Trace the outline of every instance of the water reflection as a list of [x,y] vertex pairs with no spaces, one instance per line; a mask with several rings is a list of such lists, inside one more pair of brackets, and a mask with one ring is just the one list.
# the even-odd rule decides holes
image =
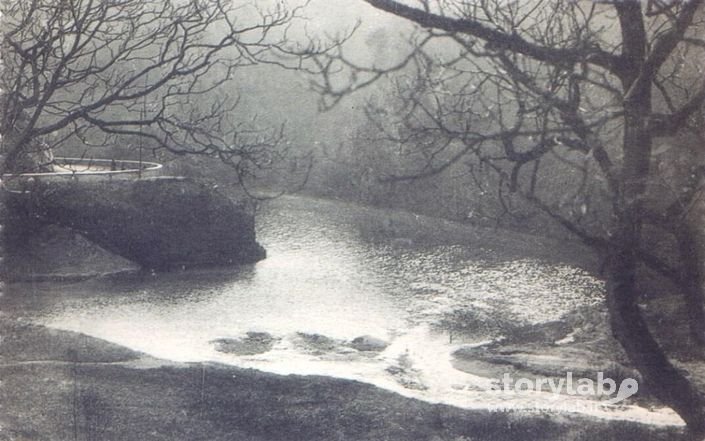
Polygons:
[[[414,397],[469,407],[488,407],[498,398],[482,390],[488,380],[452,369],[451,354],[462,343],[472,343],[501,335],[503,323],[522,324],[554,320],[572,309],[602,302],[602,284],[580,268],[551,261],[561,250],[542,248],[535,239],[463,227],[449,222],[298,197],[285,197],[267,205],[258,219],[258,236],[268,253],[268,259],[247,267],[151,275],[145,274],[74,283],[19,284],[10,287],[1,308],[53,327],[82,332],[164,358],[181,361],[211,360],[282,373],[318,374],[363,380]],[[362,337],[382,343],[370,350],[359,350],[352,342]],[[472,392],[458,389],[457,385],[473,384]],[[483,326],[465,326],[472,320]]]

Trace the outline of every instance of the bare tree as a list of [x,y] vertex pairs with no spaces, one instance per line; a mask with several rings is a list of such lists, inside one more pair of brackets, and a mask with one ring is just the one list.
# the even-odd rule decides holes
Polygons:
[[[316,82],[324,107],[334,106],[343,97],[394,73],[397,79],[396,97],[378,123],[388,138],[417,158],[415,169],[386,179],[414,179],[439,173],[469,157],[474,165],[495,172],[498,198],[520,197],[606,256],[607,300],[613,333],[641,374],[646,387],[681,416],[694,436],[705,436],[705,407],[702,395],[680,370],[676,369],[652,335],[639,306],[638,270],[644,266],[672,280],[685,297],[690,312],[693,342],[702,347],[705,340],[701,284],[689,214],[702,185],[702,138],[688,146],[671,137],[702,134],[702,110],[705,97],[704,59],[705,43],[700,32],[703,0],[607,0],[602,2],[551,0],[512,1],[504,0],[421,0],[415,1],[365,0],[369,5],[417,24],[411,51],[392,65],[361,65],[341,51],[315,59],[323,73]],[[670,236],[679,244],[680,255],[670,259],[652,248],[644,230],[648,227]],[[689,154],[691,167],[672,176],[663,172],[662,162]]]
[[[282,129],[262,130],[249,118],[236,114],[237,99],[226,89],[236,70],[264,63],[272,63],[286,68],[298,66],[291,56],[287,32],[300,8],[288,8],[280,0],[254,3],[220,0],[4,0],[2,14],[2,91],[0,129],[2,136],[2,169],[14,172],[51,167],[51,149],[68,142],[102,145],[116,142],[119,137],[136,136],[148,140],[149,145],[179,154],[197,154],[215,156],[234,166],[241,178],[272,165],[285,148]],[[316,52],[316,48],[308,47],[307,52]]]

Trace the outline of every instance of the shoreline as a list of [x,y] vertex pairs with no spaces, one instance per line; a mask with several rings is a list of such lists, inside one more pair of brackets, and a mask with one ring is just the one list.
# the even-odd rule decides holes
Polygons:
[[[457,441],[480,440],[640,440],[683,439],[683,429],[566,412],[529,410],[490,410],[477,398],[478,410],[423,401],[361,381],[322,376],[282,375],[211,362],[186,363],[162,360],[83,334],[40,326],[0,313],[0,440],[226,440],[408,440]],[[499,343],[453,352],[453,369],[477,374],[477,363],[484,363],[490,377],[510,369],[524,375],[559,376],[578,358],[587,360],[586,373],[605,366],[615,355],[601,313],[590,310],[588,314],[574,312],[564,321],[518,327],[506,326],[509,338]],[[90,269],[98,274],[109,268],[149,276],[148,272],[137,270],[104,250],[90,246],[83,239],[65,231],[57,231],[57,238],[68,238],[68,248],[58,240],[48,242],[51,246],[36,245],[39,256],[45,256],[43,268],[53,270],[45,281],[77,281],[96,277],[64,277],[74,271]],[[393,230],[381,243],[404,239],[419,228],[421,240],[436,242],[437,224],[429,225],[425,218],[407,213],[393,213]],[[354,212],[344,219],[356,225],[359,217],[372,217],[371,226],[358,232],[372,238],[387,227],[381,210],[365,209],[363,213]],[[440,230],[456,239],[484,243],[480,229],[443,220]],[[537,247],[534,240],[527,240],[510,254],[525,255],[530,249],[534,258],[547,258],[551,246]],[[66,253],[72,258],[58,266],[52,266],[52,257]],[[301,210],[296,199],[280,199],[280,203]],[[589,258],[578,267],[590,267]],[[103,273],[102,278],[122,277]]]
[[599,439],[610,440],[677,439],[684,435],[680,429],[657,427],[623,421],[605,421],[578,415],[468,410],[411,399],[361,382],[320,376],[279,375],[213,363],[182,363],[156,359],[120,346],[84,335],[25,323],[5,316],[0,318],[0,329],[3,339],[0,347],[0,440],[47,440],[62,439],[129,440],[419,440],[580,440]]

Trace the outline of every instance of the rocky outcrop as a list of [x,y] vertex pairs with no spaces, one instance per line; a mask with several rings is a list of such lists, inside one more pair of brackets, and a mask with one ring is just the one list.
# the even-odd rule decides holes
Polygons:
[[255,240],[254,219],[246,210],[215,190],[188,179],[164,177],[131,181],[85,182],[78,181],[45,183],[37,182],[23,194],[11,194],[8,203],[12,214],[7,231],[8,244],[15,249],[21,248],[27,237],[47,224],[54,224],[74,230],[105,249],[150,269],[155,269],[256,262],[264,257],[264,250]]
[[259,332],[249,331],[244,337],[236,338],[220,338],[211,341],[217,351],[237,355],[254,355],[264,353],[270,351],[279,339],[266,332]]
[[385,341],[381,339],[368,335],[364,335],[354,339],[350,342],[349,346],[359,351],[383,351],[390,344]]
[[[588,306],[579,308],[564,315],[558,321],[530,324],[513,328],[503,328],[507,333],[503,337],[481,345],[462,345],[453,354],[452,364],[456,369],[476,375],[499,380],[506,373],[518,378],[564,378],[569,371],[575,378],[595,379],[599,373],[620,383],[627,378],[641,378],[638,372],[630,367],[626,356],[609,332],[607,311],[603,306]],[[640,393],[647,389],[641,388]]]

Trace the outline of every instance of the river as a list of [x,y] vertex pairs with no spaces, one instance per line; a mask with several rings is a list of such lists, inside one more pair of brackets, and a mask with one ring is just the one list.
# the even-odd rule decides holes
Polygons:
[[[545,241],[517,234],[471,227],[433,218],[298,196],[287,196],[265,204],[258,216],[258,239],[267,250],[268,257],[257,264],[233,269],[197,270],[159,274],[147,273],[78,282],[13,284],[0,302],[3,311],[54,328],[80,332],[132,348],[160,358],[186,362],[213,361],[282,374],[326,375],[368,382],[413,398],[471,408],[543,408],[590,413],[601,417],[637,420],[658,424],[679,424],[678,418],[668,410],[622,406],[615,408],[585,405],[581,397],[545,393],[503,394],[490,389],[490,379],[453,369],[452,353],[464,345],[473,345],[501,337],[504,327],[555,320],[573,309],[599,305],[603,300],[603,284],[583,269],[560,254],[579,255],[581,250],[566,253],[567,246],[542,246]],[[376,343],[389,343],[371,350],[358,350],[351,342],[362,335]],[[236,343],[248,334],[262,344],[245,350]],[[224,352],[217,339],[232,339],[239,350]],[[475,317],[475,327],[456,319],[460,317]]]

